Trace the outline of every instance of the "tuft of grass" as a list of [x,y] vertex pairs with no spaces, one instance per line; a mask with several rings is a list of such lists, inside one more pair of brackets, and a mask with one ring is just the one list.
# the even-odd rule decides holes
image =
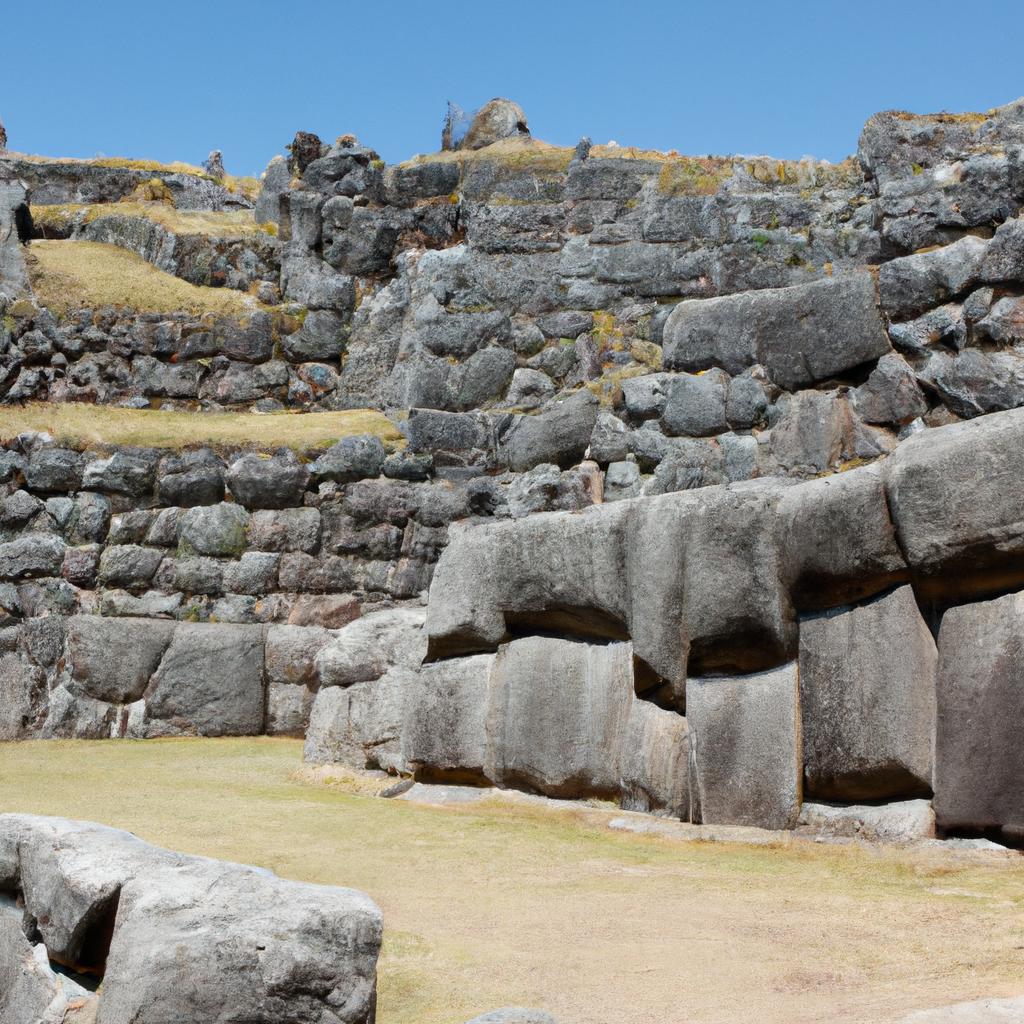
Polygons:
[[566,172],[574,154],[573,147],[560,147],[529,137],[504,139],[479,150],[455,151],[442,151],[437,153],[417,156],[398,166],[411,166],[434,162],[457,163],[463,166],[479,162],[493,161],[514,169],[539,173]]
[[59,441],[77,447],[96,445],[121,445],[175,449],[202,446],[221,448],[255,447],[269,449],[285,447],[303,451],[325,447],[344,437],[365,434],[377,435],[388,447],[400,447],[403,436],[382,412],[367,409],[330,412],[257,414],[245,412],[215,413],[130,409],[74,403],[31,403],[23,406],[0,406],[0,438],[10,439],[25,431],[46,432]]
[[672,197],[716,194],[725,180],[733,175],[732,161],[724,158],[714,157],[675,157],[666,159],[659,175],[658,188],[661,193]]
[[89,819],[135,832],[147,841],[189,853],[257,864],[287,878],[359,888],[376,900],[384,915],[384,944],[379,964],[379,1020],[384,1024],[453,1024],[501,1005],[540,1006],[567,1024],[645,1024],[686,1020],[715,1024],[749,1020],[754,999],[758,1024],[809,1024],[826,1020],[891,1021],[913,1010],[988,996],[1019,995],[1024,875],[1018,859],[960,859],[935,852],[802,843],[758,847],[722,842],[688,842],[613,832],[604,825],[615,813],[591,809],[565,811],[505,801],[438,808],[347,793],[342,786],[300,782],[301,740],[253,738],[126,741],[51,741],[0,744],[0,809]]
[[50,228],[64,234],[76,226],[84,226],[109,217],[127,217],[148,220],[180,235],[203,235],[231,240],[262,234],[271,234],[266,225],[257,225],[251,210],[209,211],[181,211],[163,202],[131,201],[87,205],[77,204],[62,204],[35,206],[31,208],[33,222],[44,230]]
[[123,307],[142,312],[162,312],[179,311],[199,315],[207,313],[230,317],[244,317],[262,308],[253,298],[235,290],[194,285],[156,268],[136,254],[109,244],[81,241],[35,240],[29,247],[29,271],[32,288],[39,302],[59,315],[81,308]]

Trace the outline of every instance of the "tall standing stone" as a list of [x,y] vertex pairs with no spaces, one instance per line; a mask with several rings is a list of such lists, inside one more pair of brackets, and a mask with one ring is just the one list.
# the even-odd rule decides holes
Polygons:
[[800,631],[800,686],[803,732],[804,776],[808,797],[839,801],[888,800],[927,796],[931,793],[933,736],[935,724],[935,673],[937,654],[934,641],[921,616],[911,586],[904,586],[860,606],[839,608],[802,620]]
[[28,214],[28,190],[22,181],[10,180],[0,180],[0,293],[11,299],[29,290],[29,280],[21,245],[21,235],[25,233],[24,225]]
[[797,666],[794,662],[772,670],[744,676],[692,678],[687,681],[686,701],[690,743],[690,799],[693,818],[696,823],[742,825],[773,829],[787,829],[795,826],[800,812],[802,767]]
[[1024,834],[1024,666],[1024,592],[953,608],[944,614],[939,633],[935,783],[935,808],[938,825],[944,829],[980,830],[1001,829],[1019,840]]

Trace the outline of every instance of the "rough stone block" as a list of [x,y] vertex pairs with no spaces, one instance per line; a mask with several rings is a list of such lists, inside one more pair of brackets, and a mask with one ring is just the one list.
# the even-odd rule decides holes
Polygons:
[[691,768],[690,789],[694,823],[747,825],[770,829],[790,829],[796,824],[800,810],[802,771],[798,675],[795,662],[773,670],[745,676],[695,678],[687,679],[686,692],[687,720],[689,726]]
[[800,681],[805,789],[809,796],[825,800],[874,801],[929,796],[931,792],[935,711],[936,645],[920,614],[911,587],[904,586],[856,607],[838,609],[802,620],[800,630]]
[[619,754],[633,696],[632,648],[627,644],[588,645],[544,637],[529,637],[501,646],[494,664],[487,713],[487,747],[486,774],[496,785],[534,790],[552,797],[617,796],[619,791]]
[[407,696],[402,737],[403,756],[418,777],[451,779],[466,781],[484,778],[486,751],[486,724],[489,682],[495,655],[483,654],[425,665],[418,672]]
[[935,810],[938,824],[945,829],[976,830],[1002,829],[1018,842],[1024,835],[1024,745],[1021,741],[1021,723],[1024,718],[1024,659],[1021,655],[1021,638],[1024,627],[1024,593],[1015,593],[992,600],[951,608],[944,614],[939,633],[935,767]]

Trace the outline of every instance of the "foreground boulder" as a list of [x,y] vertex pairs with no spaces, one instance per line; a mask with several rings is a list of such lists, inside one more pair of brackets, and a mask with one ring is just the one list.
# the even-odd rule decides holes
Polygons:
[[[103,1024],[158,1024],[244,1020],[249,1024],[300,1024],[314,1020],[332,1024],[372,1024],[375,1018],[376,966],[382,935],[382,914],[370,899],[357,891],[285,881],[264,870],[182,855],[148,845],[127,833],[86,823],[23,815],[0,815],[0,889],[18,894],[23,904],[23,927],[37,942],[31,954],[40,964],[32,990],[26,981],[26,943],[12,942],[4,921],[0,921],[0,953],[19,962],[0,965],[0,977],[19,974],[17,989],[0,991],[4,1024],[32,1024],[61,1018],[35,1015],[47,996],[43,959],[103,981],[98,993],[84,992],[78,1002],[88,1004]],[[57,1007],[60,993],[56,992],[48,1007]],[[23,993],[12,1006],[12,993]]]

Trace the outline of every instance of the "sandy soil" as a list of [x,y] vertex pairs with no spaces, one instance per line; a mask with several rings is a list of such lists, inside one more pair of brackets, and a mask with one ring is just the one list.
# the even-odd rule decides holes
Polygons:
[[287,877],[354,886],[370,893],[384,910],[386,939],[380,967],[379,1024],[457,1024],[484,1010],[508,1004],[543,1005],[564,1024],[807,1024],[820,1021],[891,1022],[913,1010],[984,997],[1024,994],[1024,860],[809,844],[764,848],[725,843],[685,843],[609,831],[591,817],[495,802],[441,809],[347,793],[342,787],[303,782],[296,774],[301,751],[298,741],[247,739],[85,743],[65,742],[0,745],[0,809],[82,817],[129,829],[163,846],[266,866]]

